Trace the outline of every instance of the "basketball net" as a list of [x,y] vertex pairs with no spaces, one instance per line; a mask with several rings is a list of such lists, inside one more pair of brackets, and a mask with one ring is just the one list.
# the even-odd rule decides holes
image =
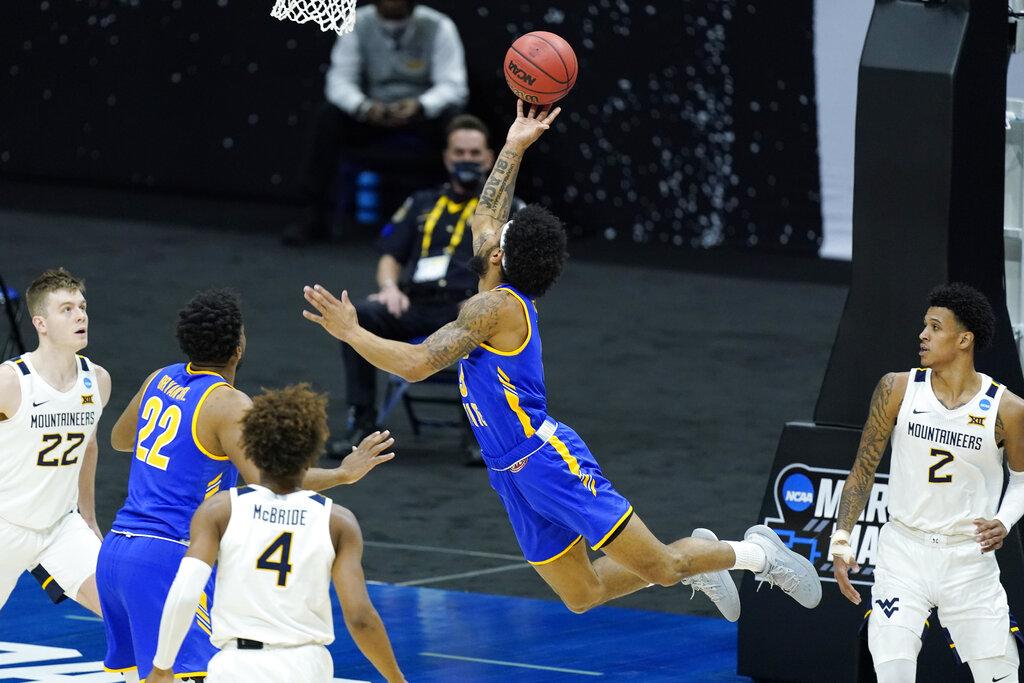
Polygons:
[[289,20],[299,23],[313,21],[317,23],[324,32],[332,30],[341,35],[351,32],[355,24],[355,8],[356,0],[276,0],[270,16],[282,20]]

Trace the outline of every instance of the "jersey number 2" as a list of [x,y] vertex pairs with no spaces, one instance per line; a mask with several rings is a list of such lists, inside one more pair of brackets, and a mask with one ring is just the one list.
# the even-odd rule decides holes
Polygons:
[[942,458],[929,467],[929,483],[951,483],[953,474],[949,473],[942,475],[937,474],[940,469],[954,460],[953,454],[944,450],[933,448],[930,454],[933,457],[938,457]]
[[[286,586],[288,576],[292,570],[292,566],[289,561],[292,537],[292,532],[283,532],[262,553],[256,563],[257,569],[273,571],[278,572],[277,585],[281,587]],[[274,562],[271,557],[280,550],[279,559]]]
[[[173,404],[164,409],[163,404],[160,398],[153,396],[144,405],[141,416],[145,423],[138,432],[136,458],[152,466],[165,471],[169,461],[168,457],[160,453],[161,449],[175,438],[181,421],[181,411],[179,407]],[[163,429],[148,449],[142,445],[151,435],[157,427]]]

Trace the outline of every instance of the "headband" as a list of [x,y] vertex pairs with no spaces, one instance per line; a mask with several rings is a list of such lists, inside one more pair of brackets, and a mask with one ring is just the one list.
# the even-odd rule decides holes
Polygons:
[[508,220],[502,228],[499,240],[499,247],[503,250],[502,262],[502,266],[507,272],[507,260],[504,252],[505,250],[507,232],[514,221]]

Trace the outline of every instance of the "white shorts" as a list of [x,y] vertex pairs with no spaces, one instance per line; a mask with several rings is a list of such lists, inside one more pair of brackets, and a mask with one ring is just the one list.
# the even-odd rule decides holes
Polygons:
[[333,662],[327,649],[323,645],[313,644],[290,647],[267,647],[257,650],[239,650],[232,642],[219,651],[210,661],[207,670],[207,683],[280,683],[284,681],[301,681],[305,683],[330,683],[333,679]]
[[917,637],[921,636],[931,609],[936,606],[942,626],[948,630],[960,659],[965,662],[1004,655],[1008,643],[1009,611],[1006,593],[1000,582],[999,568],[994,553],[981,553],[980,545],[971,539],[955,544],[944,544],[942,537],[930,542],[890,522],[880,532],[869,625],[869,646],[875,665],[897,659],[917,659],[920,643],[891,629],[906,629]]
[[78,512],[70,512],[49,528],[44,530],[33,530],[0,520],[0,608],[5,603],[22,573],[38,565],[44,568],[70,598],[75,599],[83,582],[95,573],[101,541],[84,520]]

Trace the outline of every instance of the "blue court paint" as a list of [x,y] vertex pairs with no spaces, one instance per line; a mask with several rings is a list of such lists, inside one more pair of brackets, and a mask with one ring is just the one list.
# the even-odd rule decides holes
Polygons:
[[[730,682],[750,680],[736,675],[736,627],[725,620],[605,607],[583,615],[570,614],[559,602],[380,584],[370,584],[369,591],[388,628],[397,656],[408,678],[418,683],[526,681],[533,683],[566,683],[571,681]],[[87,611],[70,601],[54,607],[31,577],[25,574],[0,615],[0,681],[44,681],[62,673],[75,680],[74,673],[100,672],[105,648],[103,628]],[[330,646],[338,681],[381,681],[345,632],[337,600],[333,598],[338,640]],[[90,683],[123,680],[116,674],[88,676]],[[665,592],[666,599],[686,600],[687,594],[682,589]]]

